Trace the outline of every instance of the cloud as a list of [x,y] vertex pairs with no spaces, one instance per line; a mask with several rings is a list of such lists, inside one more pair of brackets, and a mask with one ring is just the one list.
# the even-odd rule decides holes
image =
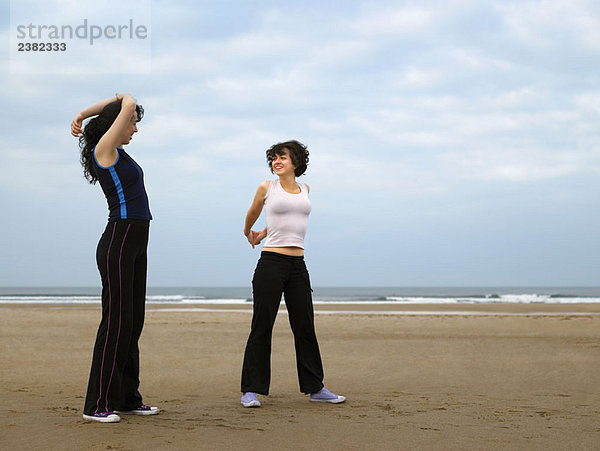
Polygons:
[[587,113],[596,114],[600,113],[600,91],[594,91],[590,92],[584,92],[574,95],[574,104],[576,108],[581,110]]
[[567,1],[563,0],[544,0],[540,1],[500,2],[495,3],[495,9],[502,14],[510,35],[529,45],[544,48],[549,48],[560,46],[564,43],[575,45],[583,45],[594,50],[600,49],[600,9],[595,1],[579,0]]
[[499,58],[489,55],[482,54],[482,52],[476,49],[464,48],[453,48],[450,52],[450,56],[460,68],[475,71],[493,70],[502,71],[509,71],[515,68],[515,65],[508,60]]
[[440,18],[435,8],[424,6],[405,6],[373,11],[369,11],[364,15],[355,19],[348,27],[353,32],[371,38],[384,38],[413,37],[417,34],[425,30],[429,32],[439,24]]
[[585,170],[585,155],[572,153],[568,151],[564,151],[556,153],[550,153],[543,150],[531,151],[524,151],[520,149],[496,149],[492,151],[487,149],[456,153],[454,152],[445,156],[446,164],[455,168],[457,177],[469,180],[477,180],[485,182],[520,183],[533,183],[555,179],[559,179]]

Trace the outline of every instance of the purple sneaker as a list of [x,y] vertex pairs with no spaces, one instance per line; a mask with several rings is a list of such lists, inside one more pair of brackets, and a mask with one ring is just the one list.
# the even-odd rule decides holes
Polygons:
[[244,407],[260,407],[261,405],[260,401],[257,398],[255,393],[251,392],[245,392],[241,398],[241,402]]
[[127,411],[114,411],[120,414],[129,415],[155,415],[159,413],[160,409],[157,407],[151,407],[144,404],[143,404],[136,409]]
[[116,413],[112,412],[101,412],[91,415],[82,414],[84,420],[110,423],[115,422],[120,422],[120,417]]
[[322,402],[333,403],[335,404],[344,402],[347,399],[343,396],[337,395],[331,392],[324,387],[318,392],[310,394],[310,401],[315,402]]

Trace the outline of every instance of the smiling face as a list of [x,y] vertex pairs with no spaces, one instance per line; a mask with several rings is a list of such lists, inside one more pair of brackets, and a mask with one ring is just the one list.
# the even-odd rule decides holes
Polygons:
[[289,150],[285,147],[282,154],[276,154],[272,161],[272,170],[274,174],[280,177],[283,176],[288,176],[290,175],[295,176],[295,171],[296,167],[294,166],[291,158],[289,154]]
[[[309,159],[309,153],[305,145],[295,140],[273,144],[266,152],[266,157],[270,170],[275,174],[281,177],[286,174],[295,177],[299,177],[305,173]],[[286,172],[290,167],[294,169],[293,173]]]
[[131,140],[134,133],[138,132],[137,125],[138,117],[137,112],[134,112],[128,125],[126,129],[125,129],[121,138],[121,146],[128,144]]

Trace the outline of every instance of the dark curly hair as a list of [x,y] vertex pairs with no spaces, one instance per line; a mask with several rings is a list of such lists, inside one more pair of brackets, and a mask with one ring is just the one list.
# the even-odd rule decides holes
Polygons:
[[273,173],[272,163],[276,155],[283,155],[285,149],[288,149],[292,162],[295,167],[295,176],[297,177],[303,175],[307,168],[309,160],[309,152],[306,146],[298,141],[294,140],[275,144],[266,151],[266,156],[269,167],[272,173]]
[[[80,160],[84,173],[84,177],[88,180],[90,184],[96,184],[97,178],[93,165],[93,158],[92,150],[98,143],[100,139],[109,129],[117,117],[121,110],[122,100],[117,100],[105,106],[100,114],[89,121],[83,130],[82,134],[79,138],[79,145],[81,150],[80,155]],[[144,110],[141,105],[136,105],[137,123],[143,118]]]

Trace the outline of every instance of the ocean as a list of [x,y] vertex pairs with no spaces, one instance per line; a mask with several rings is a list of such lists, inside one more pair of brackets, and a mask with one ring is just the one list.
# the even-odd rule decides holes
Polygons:
[[[500,303],[515,304],[552,304],[600,303],[600,287],[314,287],[313,300],[315,304],[333,304],[337,303],[364,304],[494,304]],[[243,304],[252,302],[251,287],[149,287],[147,291],[147,304],[191,305],[216,304]],[[0,287],[0,304],[14,303],[31,304],[100,304],[100,295],[101,291],[99,287]]]

